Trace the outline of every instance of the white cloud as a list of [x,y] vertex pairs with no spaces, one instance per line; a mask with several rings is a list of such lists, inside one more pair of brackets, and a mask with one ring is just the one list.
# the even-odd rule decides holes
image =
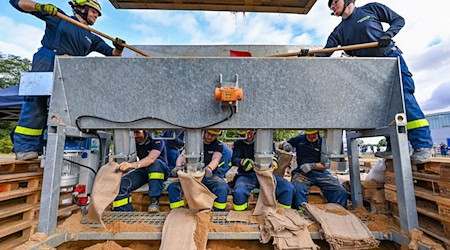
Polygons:
[[[103,1],[105,11],[99,22],[98,29],[113,33],[117,31],[128,32],[122,38],[131,44],[265,44],[324,45],[328,36],[335,26],[340,22],[340,18],[331,16],[325,1],[317,1],[311,10],[307,15],[288,14],[212,12],[193,11],[133,10],[118,10],[112,9],[108,2]],[[406,21],[406,25],[394,39],[402,50],[409,67],[413,74],[416,85],[416,99],[421,103],[429,103],[428,99],[432,97],[435,89],[447,82],[450,76],[450,30],[447,26],[450,22],[450,16],[447,12],[449,5],[448,0],[435,0],[428,4],[418,0],[401,1],[379,0],[404,17]],[[36,26],[25,24],[18,20],[27,14],[17,12],[9,16],[0,16],[0,47],[0,51],[30,58],[39,46],[43,33],[43,22],[36,19]],[[355,2],[359,7],[374,0],[359,0]]]
[[37,28],[37,27],[25,24],[16,22],[12,19],[4,16],[0,16],[0,34],[2,34],[0,38],[0,52],[7,54],[12,54],[23,57],[31,59],[33,55],[37,50],[38,47],[40,47],[40,41],[44,33],[42,29]]

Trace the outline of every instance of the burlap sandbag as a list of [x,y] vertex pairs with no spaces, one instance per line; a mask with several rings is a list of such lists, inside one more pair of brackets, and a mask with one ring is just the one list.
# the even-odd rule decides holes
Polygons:
[[162,250],[180,249],[187,250],[196,250],[197,248],[195,242],[194,236],[196,229],[197,224],[195,218],[195,211],[190,210],[182,208],[172,209],[166,218],[163,226],[161,244],[159,249]]
[[268,243],[272,237],[273,239],[274,249],[291,250],[305,249],[314,250],[318,249],[318,247],[313,241],[308,230],[308,226],[313,222],[308,221],[299,215],[296,210],[290,209],[279,208],[277,212],[270,212],[266,214],[264,224],[261,228],[261,236],[260,241],[263,243]]
[[86,219],[92,223],[101,224],[105,228],[106,228],[101,218],[102,215],[107,206],[113,202],[117,196],[119,192],[120,182],[121,182],[122,172],[116,172],[117,167],[118,169],[119,164],[115,162],[110,162],[100,168],[96,176],[91,194],[91,198]]
[[284,151],[284,150],[277,149],[278,155],[279,155],[278,162],[278,168],[274,170],[274,174],[279,176],[283,178],[286,172],[286,168],[290,166],[292,160],[294,155],[292,153]]
[[184,195],[184,198],[190,209],[197,210],[203,210],[207,209],[209,210],[212,208],[214,201],[217,197],[201,182],[202,176],[195,176],[191,174],[187,174],[180,170],[178,174]]
[[277,203],[275,195],[275,184],[273,176],[273,171],[271,168],[263,170],[257,167],[254,169],[256,173],[258,181],[259,181],[260,189],[257,202],[254,211],[253,215],[261,215],[268,212],[274,212],[277,208]]
[[320,224],[327,242],[335,249],[372,249],[378,247],[379,243],[374,237],[371,232],[363,222],[357,217],[338,204],[330,203],[325,204],[319,204],[313,205],[307,204],[305,205],[306,209],[315,220]]

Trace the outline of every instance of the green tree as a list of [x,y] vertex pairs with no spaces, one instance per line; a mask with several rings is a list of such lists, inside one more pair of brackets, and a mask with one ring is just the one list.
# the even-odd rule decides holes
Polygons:
[[13,86],[18,84],[20,80],[20,76],[21,72],[28,71],[31,65],[31,63],[29,59],[18,57],[20,56],[2,54],[0,53],[0,90],[8,87]]
[[[13,86],[18,84],[20,80],[20,76],[21,72],[24,72],[29,70],[31,63],[28,59],[13,55],[8,55],[0,53],[0,90],[8,87]],[[16,126],[16,122],[4,121],[0,121],[0,153],[11,153],[13,145],[10,139],[10,133],[14,128]]]
[[0,121],[0,153],[11,153],[12,151],[13,146],[11,141],[10,138],[10,133],[14,128],[16,126],[16,122],[4,121]]
[[377,147],[386,146],[387,146],[387,143],[386,138],[381,139],[378,143],[377,146]]

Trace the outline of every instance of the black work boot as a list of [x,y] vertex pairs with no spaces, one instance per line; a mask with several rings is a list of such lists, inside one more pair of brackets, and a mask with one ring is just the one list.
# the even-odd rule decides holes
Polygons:
[[148,208],[148,212],[151,213],[158,213],[160,212],[159,205],[159,197],[150,197],[150,203]]

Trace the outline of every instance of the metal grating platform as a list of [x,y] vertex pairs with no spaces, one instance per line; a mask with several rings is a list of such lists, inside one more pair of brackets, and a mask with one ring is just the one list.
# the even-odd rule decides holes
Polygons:
[[[103,213],[102,219],[105,224],[111,224],[115,222],[123,222],[128,224],[143,223],[150,224],[156,227],[163,227],[165,219],[169,212],[163,212],[152,214],[145,212],[116,212],[108,211]],[[217,224],[222,226],[226,226],[234,224],[239,224],[246,225],[249,227],[258,227],[259,225],[258,223],[246,222],[230,222],[226,220],[228,212],[212,212],[212,223]],[[82,223],[92,227],[100,227],[99,224],[86,223]]]

